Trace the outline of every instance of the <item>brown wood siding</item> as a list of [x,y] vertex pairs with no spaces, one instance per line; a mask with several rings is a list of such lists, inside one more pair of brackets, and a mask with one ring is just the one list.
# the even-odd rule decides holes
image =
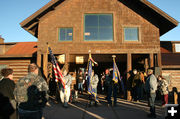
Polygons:
[[180,70],[163,70],[162,73],[163,77],[167,78],[167,79],[169,83],[169,90],[172,91],[172,88],[175,87],[179,90],[177,91],[180,92]]
[[4,60],[0,60],[0,64],[5,64],[10,68],[12,68],[14,73],[13,74],[15,82],[19,79],[23,77],[28,74],[28,65],[29,65],[31,61],[29,59],[25,60],[27,59],[23,60],[13,60],[8,59]]
[[[88,50],[91,50],[95,54],[105,54],[136,53],[156,53],[160,52],[159,29],[151,23],[129,8],[120,2],[116,0],[75,0],[71,1],[71,0],[57,7],[52,11],[47,14],[40,19],[38,31],[39,33],[38,40],[38,51],[44,53],[47,51],[46,46],[46,42],[48,42],[52,49],[54,54],[60,54],[64,53],[75,54],[88,54]],[[114,41],[97,42],[93,41],[84,41],[83,37],[84,25],[84,13],[112,13],[113,15]],[[123,42],[123,26],[138,26],[140,29],[140,42]],[[73,42],[58,42],[58,29],[62,27],[73,27]]]

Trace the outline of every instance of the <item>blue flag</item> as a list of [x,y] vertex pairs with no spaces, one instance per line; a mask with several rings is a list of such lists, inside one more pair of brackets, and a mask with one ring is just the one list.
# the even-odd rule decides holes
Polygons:
[[89,93],[91,89],[90,88],[90,83],[92,72],[92,61],[90,59],[89,63],[88,72],[88,79],[87,84],[88,82],[87,86],[88,84],[88,91]]
[[114,83],[118,83],[118,77],[117,68],[114,60],[113,67],[113,79]]
[[124,84],[121,78],[119,70],[116,64],[115,59],[113,62],[113,81],[116,83],[118,83],[118,78],[119,78],[121,85],[123,93],[124,91]]
[[95,101],[99,102],[97,98],[97,96],[96,89],[93,89],[91,85],[92,75],[92,62],[90,58],[89,62],[88,73],[88,79],[87,83],[88,89],[88,93],[94,97],[95,99]]

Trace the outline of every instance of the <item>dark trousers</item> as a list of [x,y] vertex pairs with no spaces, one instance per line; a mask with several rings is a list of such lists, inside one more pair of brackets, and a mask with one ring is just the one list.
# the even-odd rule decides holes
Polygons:
[[141,87],[139,86],[135,86],[132,90],[132,96],[134,100],[135,101],[140,100]]
[[113,91],[114,102],[114,105],[116,105],[117,99],[117,92],[118,88],[115,84],[114,86],[108,86],[107,89],[108,89],[107,98],[108,104],[112,104],[112,102],[111,97]]
[[42,110],[32,112],[23,110],[21,109],[17,110],[19,111],[19,119],[41,119],[42,117]]
[[150,112],[152,115],[156,115],[155,112],[155,103],[156,93],[150,93],[146,96],[148,96],[148,101],[150,108]]

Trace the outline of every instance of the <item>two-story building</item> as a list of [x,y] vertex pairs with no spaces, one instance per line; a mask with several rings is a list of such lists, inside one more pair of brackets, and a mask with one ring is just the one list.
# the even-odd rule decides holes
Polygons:
[[[19,24],[24,28],[24,29],[33,35],[38,38],[37,47],[37,64],[42,67],[45,75],[48,76],[48,71],[47,67],[48,65],[47,42],[50,46],[54,54],[59,55],[65,54],[65,67],[72,72],[76,72],[79,67],[86,67],[88,59],[89,50],[91,50],[93,58],[100,64],[94,70],[99,74],[107,68],[112,67],[112,55],[116,55],[116,61],[122,74],[127,72],[127,77],[130,77],[128,72],[135,68],[137,69],[146,71],[150,67],[158,67],[156,72],[161,73],[161,69],[162,65],[161,61],[160,40],[160,36],[161,36],[178,25],[178,21],[171,17],[161,10],[146,0],[51,0],[50,2]],[[79,58],[81,62],[77,62]]]

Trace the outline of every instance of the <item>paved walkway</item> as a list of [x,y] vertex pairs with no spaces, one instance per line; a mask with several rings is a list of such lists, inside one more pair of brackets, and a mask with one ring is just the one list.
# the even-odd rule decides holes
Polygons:
[[[43,117],[45,119],[134,119],[148,119],[147,116],[147,115],[149,112],[149,108],[146,103],[140,102],[130,102],[122,99],[118,99],[118,103],[116,107],[108,107],[107,105],[107,101],[103,99],[100,99],[100,103],[98,106],[98,107],[93,106],[89,107],[87,106],[88,102],[88,101],[85,96],[84,97],[78,98],[78,100],[74,103],[70,103],[68,108],[64,108],[61,103],[56,104],[52,101],[48,102],[50,103],[50,106],[46,106],[44,110]],[[164,119],[164,109],[161,107],[156,105],[157,119]]]

